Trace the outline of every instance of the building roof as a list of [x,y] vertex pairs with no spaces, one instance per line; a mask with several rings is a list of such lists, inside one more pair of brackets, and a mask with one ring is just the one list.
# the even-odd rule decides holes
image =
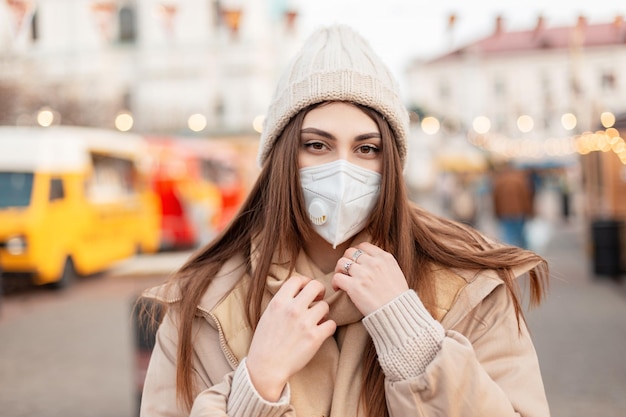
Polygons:
[[484,56],[493,56],[501,54],[527,52],[550,49],[585,48],[626,44],[626,23],[621,16],[617,16],[612,23],[588,24],[585,17],[580,16],[576,25],[560,27],[547,27],[543,17],[539,17],[536,25],[533,29],[518,31],[506,31],[503,26],[501,16],[496,19],[495,29],[491,35],[445,54],[430,61],[432,63],[458,58],[468,52]]

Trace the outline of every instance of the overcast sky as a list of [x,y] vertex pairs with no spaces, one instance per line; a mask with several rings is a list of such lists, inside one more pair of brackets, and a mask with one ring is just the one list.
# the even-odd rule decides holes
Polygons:
[[[501,15],[504,19],[505,28],[516,29],[528,29],[533,27],[539,15],[543,15],[548,26],[574,25],[579,15],[584,14],[590,23],[612,22],[616,15],[620,14],[626,18],[626,0],[452,0],[293,0],[299,12],[300,28],[307,33],[320,25],[332,23],[345,23],[352,26],[368,39],[376,51],[388,64],[394,72],[400,72],[412,58],[429,58],[445,52],[452,46],[459,46],[487,35],[493,30],[496,16]],[[456,14],[456,23],[452,32],[447,31],[448,15]]]

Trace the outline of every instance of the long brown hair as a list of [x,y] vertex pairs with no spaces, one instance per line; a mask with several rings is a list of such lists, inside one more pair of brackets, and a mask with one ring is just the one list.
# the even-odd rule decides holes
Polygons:
[[[177,398],[190,410],[196,392],[193,383],[192,355],[193,351],[192,324],[200,299],[221,266],[234,255],[243,255],[247,261],[247,272],[251,279],[247,300],[247,316],[252,328],[256,327],[262,313],[262,300],[266,280],[273,256],[277,250],[292,260],[291,270],[304,241],[314,232],[306,214],[299,180],[298,155],[301,128],[304,117],[315,105],[302,111],[291,120],[274,145],[248,197],[231,223],[214,241],[190,258],[171,280],[181,289],[177,378]],[[517,248],[492,244],[475,230],[427,212],[409,201],[403,177],[403,167],[391,128],[384,118],[374,110],[358,105],[362,110],[376,122],[381,133],[383,161],[381,192],[367,227],[373,243],[394,255],[407,278],[408,285],[417,291],[424,304],[432,312],[435,305],[435,286],[425,265],[436,264],[447,267],[476,270],[489,269],[497,271],[511,296],[518,318],[524,318],[516,280],[511,271],[513,267],[531,261],[542,262],[530,274],[531,303],[539,303],[544,294],[547,272],[545,261],[534,253]],[[384,376],[378,362],[374,345],[370,339],[364,357],[361,395],[369,417],[388,416],[384,388]],[[256,267],[252,270],[250,261],[252,240],[257,242]]]

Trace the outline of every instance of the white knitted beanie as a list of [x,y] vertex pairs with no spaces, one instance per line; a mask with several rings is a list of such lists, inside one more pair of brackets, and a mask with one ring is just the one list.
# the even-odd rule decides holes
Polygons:
[[336,25],[319,29],[309,37],[298,54],[292,59],[279,81],[265,119],[261,136],[257,163],[262,166],[276,140],[292,117],[309,105],[327,101],[343,101],[356,103],[372,108],[383,115],[394,131],[401,160],[405,162],[407,151],[407,138],[409,130],[409,115],[400,98],[397,83],[388,69],[373,51],[367,41],[349,27],[342,25]]

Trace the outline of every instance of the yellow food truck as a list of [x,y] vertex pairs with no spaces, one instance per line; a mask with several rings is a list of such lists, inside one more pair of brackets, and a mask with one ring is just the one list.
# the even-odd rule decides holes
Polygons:
[[127,133],[89,128],[58,126],[45,128],[25,127],[0,127],[0,266],[5,275],[28,276],[36,285],[47,284],[60,288],[68,286],[76,276],[92,274],[104,270],[117,261],[141,252],[155,252],[159,245],[160,208],[157,197],[151,190],[142,168],[146,153],[144,140],[139,136]]

